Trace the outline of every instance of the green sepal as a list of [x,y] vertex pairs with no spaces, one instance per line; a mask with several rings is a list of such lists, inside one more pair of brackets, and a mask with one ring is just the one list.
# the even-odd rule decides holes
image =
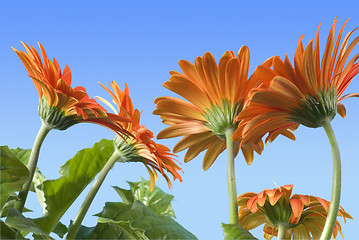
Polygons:
[[70,127],[80,122],[73,116],[66,116],[65,112],[62,110],[52,106],[50,107],[45,97],[43,97],[40,102],[39,105],[38,111],[39,115],[43,121],[43,122],[47,124],[48,127],[52,129],[65,130]]
[[289,120],[303,125],[308,127],[313,128],[321,127],[326,119],[332,120],[335,116],[337,112],[337,104],[338,100],[337,93],[335,89],[326,89],[323,91],[319,90],[317,93],[317,97],[310,95],[304,100],[300,103],[298,107],[292,108],[292,112],[290,114]]
[[248,240],[250,239],[259,240],[253,236],[249,231],[238,225],[234,224],[226,224],[222,223],[222,227],[224,232],[225,238],[225,240]]
[[211,107],[206,109],[202,115],[207,121],[206,126],[215,134],[221,139],[225,140],[225,131],[228,129],[236,129],[238,125],[238,122],[234,122],[234,120],[243,108],[243,102],[238,102],[232,105],[229,100],[222,100],[222,105],[216,104],[212,104]]
[[22,190],[23,184],[25,184],[29,178],[29,172],[27,168],[11,151],[7,146],[0,146],[0,154],[1,159],[0,164],[0,210],[4,206],[9,196],[14,192]]
[[143,162],[147,160],[139,154],[138,150],[133,143],[132,139],[126,136],[121,137],[117,135],[116,135],[113,141],[115,148],[118,152],[120,156],[119,161],[126,162]]

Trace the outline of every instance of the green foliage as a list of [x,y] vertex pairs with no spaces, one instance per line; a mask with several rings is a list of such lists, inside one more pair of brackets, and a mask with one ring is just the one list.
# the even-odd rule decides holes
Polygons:
[[[18,196],[14,193],[12,194],[10,194],[6,202],[1,210],[0,218],[5,217],[6,217],[9,209],[11,208],[15,208],[15,205],[18,200],[19,200]],[[32,210],[25,208],[24,207],[23,212],[32,212]]]
[[184,228],[173,219],[174,213],[171,206],[171,202],[173,196],[165,193],[160,189],[156,187],[152,193],[149,191],[150,187],[150,182],[143,179],[139,182],[129,182],[130,190],[114,187],[121,197],[124,202],[107,202],[101,213],[97,214],[99,217],[98,223],[95,227],[89,228],[82,225],[76,237],[78,239],[155,239],[197,239],[195,236]]
[[244,240],[251,239],[256,239],[249,231],[238,225],[232,224],[226,224],[222,223],[222,227],[224,232],[225,238],[225,240],[235,240],[246,239]]
[[119,226],[103,223],[99,223],[94,227],[89,227],[81,226],[76,236],[76,239],[126,239],[120,227]]
[[113,187],[121,197],[124,203],[132,203],[136,200],[138,200],[153,210],[157,214],[167,216],[175,217],[174,211],[171,206],[171,201],[175,198],[171,195],[164,192],[159,188],[157,187],[150,193],[150,182],[145,180],[142,177],[140,182],[127,182],[130,186],[130,190],[126,190],[118,187]]
[[[25,149],[17,148],[15,149],[10,149],[13,154],[26,166],[27,166],[32,149]],[[36,168],[30,189],[30,191],[37,192],[34,186],[41,186],[43,181],[47,180],[46,179],[38,168]]]
[[9,226],[18,230],[22,232],[32,232],[36,238],[47,239],[53,239],[37,225],[31,220],[23,216],[20,212],[13,208],[10,208],[5,223]]
[[13,229],[1,220],[0,221],[0,239],[25,239],[19,232]]
[[55,227],[52,232],[53,232],[59,236],[60,238],[64,238],[62,237],[68,232],[68,228],[63,224],[60,222],[59,221]]
[[29,172],[27,168],[11,151],[7,146],[1,146],[0,149],[1,154],[0,169],[1,182],[0,183],[0,210],[4,206],[9,196],[13,193],[21,190],[24,183],[28,180],[29,176]]
[[168,216],[163,216],[156,214],[153,210],[146,206],[141,202],[136,200],[135,202],[131,204],[107,202],[102,212],[98,214],[100,223],[108,223],[112,225],[119,226],[124,233],[125,239],[196,239],[196,237],[185,229],[170,217]]
[[43,182],[42,190],[44,194],[46,210],[45,214],[42,218],[36,219],[36,223],[47,233],[51,232],[60,219],[66,211],[85,188],[101,170],[114,151],[114,147],[112,141],[110,140],[103,139],[91,148],[80,150],[73,158],[69,160],[62,166],[60,171],[61,177],[55,180],[47,180]]

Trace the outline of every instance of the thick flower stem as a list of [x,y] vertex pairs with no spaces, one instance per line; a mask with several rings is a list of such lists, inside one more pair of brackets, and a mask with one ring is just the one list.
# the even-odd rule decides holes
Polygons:
[[284,224],[280,224],[279,223],[278,228],[277,240],[283,240],[285,235],[286,228],[285,228]]
[[114,165],[120,156],[119,152],[116,149],[105,165],[99,174],[83,203],[74,221],[69,229],[66,239],[74,239],[89,208],[94,198],[102,184],[108,173]]
[[233,133],[233,129],[228,129],[225,131],[226,139],[227,161],[227,179],[228,185],[229,207],[229,223],[232,224],[238,224],[238,209],[237,198],[236,183],[235,178],[234,157],[234,144],[232,138]]
[[323,240],[331,239],[332,234],[334,229],[337,218],[339,208],[341,191],[341,163],[339,150],[337,142],[331,125],[328,119],[322,124],[325,130],[329,139],[331,145],[333,160],[333,174],[332,193],[331,200],[326,221],[320,239]]
[[29,180],[24,184],[23,189],[19,192],[19,196],[20,200],[16,203],[15,207],[18,211],[22,212],[26,201],[29,190],[30,189],[33,177],[36,170],[39,154],[41,146],[45,138],[51,129],[47,124],[43,122],[38,133],[34,142],[32,150],[29,159],[28,165],[27,165],[29,172]]

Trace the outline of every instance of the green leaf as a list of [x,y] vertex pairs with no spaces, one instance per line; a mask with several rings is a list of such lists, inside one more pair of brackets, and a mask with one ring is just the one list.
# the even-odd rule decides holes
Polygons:
[[222,223],[222,227],[224,232],[225,238],[225,240],[229,240],[246,239],[258,239],[253,236],[249,231],[238,225],[234,224],[226,224]]
[[118,187],[113,187],[121,197],[124,203],[134,203],[135,200],[138,200],[153,210],[156,214],[161,215],[175,217],[175,215],[171,205],[171,201],[173,200],[173,196],[164,192],[160,188],[156,187],[151,193],[150,190],[150,181],[146,181],[142,177],[140,182],[127,182],[130,186],[130,190],[126,190]]
[[[6,217],[9,209],[11,208],[15,208],[15,205],[18,200],[19,200],[18,196],[14,193],[15,194],[10,194],[6,202],[1,210],[0,218]],[[24,207],[23,212],[32,212],[32,210],[25,208]]]
[[86,227],[82,225],[81,226],[76,236],[76,239],[126,239],[120,227],[119,226],[103,223],[99,223],[94,227]]
[[107,202],[102,212],[98,214],[99,218],[99,222],[108,224],[120,227],[127,239],[144,239],[144,236],[150,239],[198,239],[192,234],[170,217],[156,214],[153,210],[145,205],[141,202],[136,200],[133,204]]
[[28,180],[29,176],[29,172],[26,166],[18,159],[16,157],[7,146],[1,146],[0,149],[1,154],[0,169],[0,209],[2,209],[8,198],[11,194],[22,189],[23,184]]
[[45,232],[31,220],[23,216],[20,212],[13,208],[10,208],[8,214],[7,218],[5,222],[7,225],[20,231],[32,232],[34,235],[39,236],[43,239],[53,239]]
[[114,151],[114,148],[112,140],[103,139],[91,148],[80,150],[73,158],[69,160],[62,166],[60,171],[61,177],[55,180],[47,180],[43,182],[42,190],[44,193],[46,208],[46,213],[42,218],[36,219],[36,223],[47,233],[51,232],[62,216],[80,194],[101,170]]
[[25,239],[19,232],[13,229],[1,220],[0,221],[0,239]]
[[68,228],[63,224],[60,222],[59,221],[55,227],[52,232],[53,232],[59,236],[60,238],[64,238],[62,237],[68,232]]
[[[15,149],[10,149],[13,154],[25,165],[27,166],[32,149],[25,149],[17,148]],[[30,188],[30,190],[34,192],[36,191],[34,186],[41,186],[43,181],[47,180],[46,179],[38,168],[39,167],[37,167],[33,177],[32,184]],[[40,203],[41,205],[41,199],[39,199]],[[41,206],[43,206],[42,204]]]

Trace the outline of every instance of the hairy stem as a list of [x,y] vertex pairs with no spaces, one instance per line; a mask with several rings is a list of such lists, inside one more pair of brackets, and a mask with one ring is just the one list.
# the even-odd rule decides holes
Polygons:
[[333,159],[333,174],[332,193],[331,200],[326,221],[320,239],[323,240],[331,239],[332,234],[334,229],[338,213],[340,201],[341,189],[341,163],[339,150],[337,142],[331,125],[328,119],[322,124],[326,132],[331,146]]
[[234,144],[232,138],[233,133],[233,129],[227,129],[225,133],[226,137],[227,162],[227,179],[228,185],[229,207],[229,223],[232,224],[238,224],[238,209],[237,198],[236,183],[235,179],[234,158]]
[[22,212],[26,201],[29,190],[30,189],[33,177],[36,170],[39,154],[41,146],[45,138],[51,129],[51,128],[47,126],[47,124],[43,122],[41,126],[34,142],[33,146],[29,159],[29,161],[27,166],[30,174],[29,179],[24,185],[22,190],[19,192],[19,196],[20,200],[16,203],[15,207],[18,211]]
[[286,228],[285,228],[284,224],[280,224],[279,223],[278,228],[277,240],[283,240],[285,235]]
[[111,169],[120,156],[119,152],[116,149],[105,165],[99,174],[83,203],[73,223],[69,229],[66,239],[74,239],[88,210],[104,180]]

